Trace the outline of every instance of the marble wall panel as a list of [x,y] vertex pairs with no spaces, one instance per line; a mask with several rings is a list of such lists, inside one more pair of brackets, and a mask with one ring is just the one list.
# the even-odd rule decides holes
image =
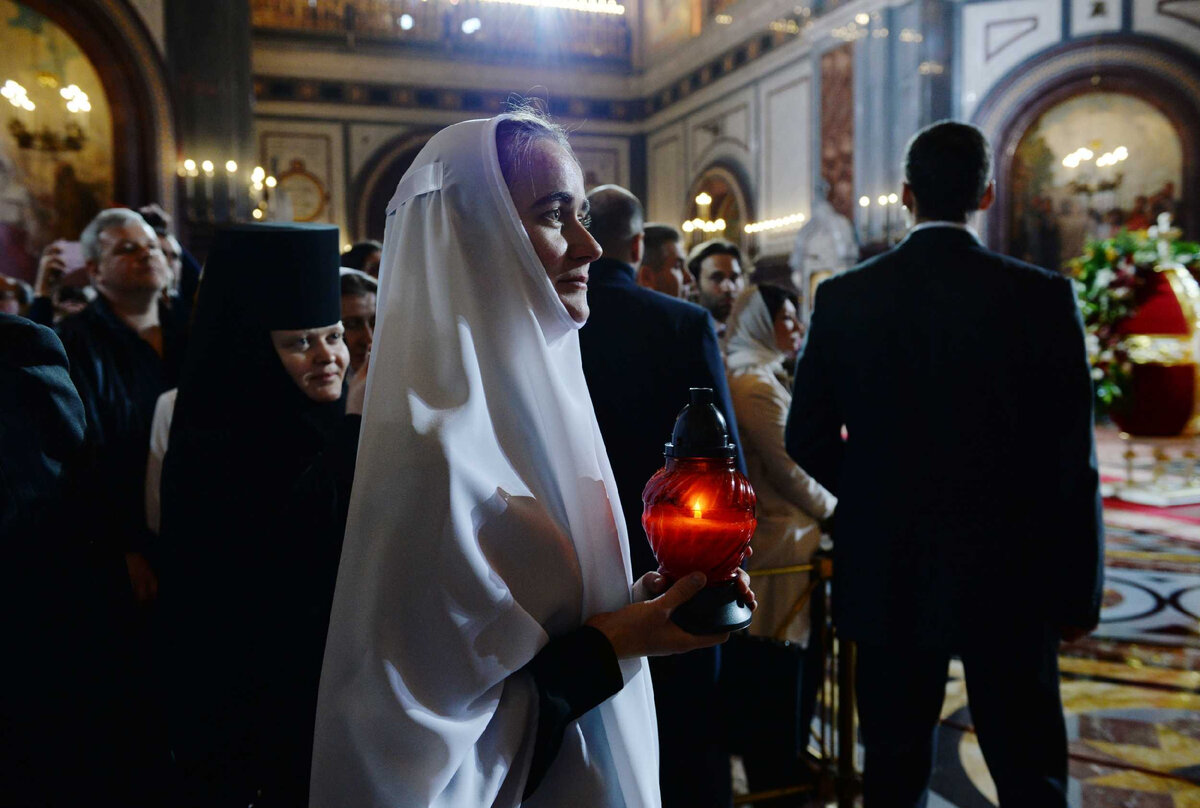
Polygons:
[[647,147],[647,189],[646,212],[648,220],[668,223],[677,226],[684,218],[687,208],[686,195],[691,178],[688,171],[684,124],[679,123],[660,130],[649,137]]
[[1200,54],[1200,3],[1195,0],[1133,0],[1133,28],[1136,32],[1162,37]]
[[1072,0],[1070,11],[1071,15],[1070,25],[1071,33],[1075,37],[1119,31],[1123,23],[1124,11],[1122,3],[1114,0]]
[[961,68],[960,117],[969,119],[975,108],[993,85],[1021,63],[1038,52],[1059,42],[1062,37],[1062,3],[1043,0],[1005,0],[998,2],[964,4],[961,13],[961,40],[959,44],[959,64]]

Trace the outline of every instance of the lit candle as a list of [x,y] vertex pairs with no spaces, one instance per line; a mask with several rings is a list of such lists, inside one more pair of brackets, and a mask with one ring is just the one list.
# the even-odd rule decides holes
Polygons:
[[678,417],[670,441],[664,448],[665,464],[647,483],[643,491],[642,524],[662,574],[673,581],[700,570],[707,577],[706,588],[676,610],[671,619],[690,633],[703,634],[741,629],[750,624],[750,609],[741,599],[736,580],[738,565],[743,561],[757,522],[755,515],[756,498],[749,482],[736,468],[736,448],[729,440],[724,418],[716,407],[712,388],[691,388],[691,400]]
[[188,158],[184,160],[185,182],[185,205],[189,206],[194,203],[195,190],[194,183],[194,179],[196,175],[197,167],[193,159]]
[[227,215],[228,220],[236,220],[237,216],[237,203],[235,183],[235,179],[238,165],[233,159],[226,161],[225,167],[227,173],[226,177],[227,199],[228,206]]
[[214,168],[214,163],[210,160],[206,160],[202,162],[201,167],[204,173],[204,191],[206,203],[206,209],[207,215],[211,218],[214,212],[213,186]]
[[735,578],[737,568],[743,561],[756,524],[753,512],[728,508],[705,511],[696,507],[683,508],[659,504],[642,521],[648,534],[656,537],[655,553],[662,573],[672,580],[677,580],[698,569],[706,574],[708,586]]

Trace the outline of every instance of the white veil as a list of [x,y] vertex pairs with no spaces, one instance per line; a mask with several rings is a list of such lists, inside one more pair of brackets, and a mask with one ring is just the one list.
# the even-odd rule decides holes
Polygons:
[[[581,368],[577,326],[558,298],[522,227],[498,164],[495,129],[502,117],[455,124],[432,137],[406,173],[390,203],[381,267],[380,301],[354,487],[324,661],[315,735],[311,805],[315,808],[429,806],[467,808],[520,805],[532,751],[539,704],[531,675],[518,672],[552,637],[569,632],[595,613],[615,610],[631,602],[628,547],[617,492]],[[658,755],[652,691],[645,659],[623,660],[624,689],[569,727],[559,754],[527,805],[658,807]]]

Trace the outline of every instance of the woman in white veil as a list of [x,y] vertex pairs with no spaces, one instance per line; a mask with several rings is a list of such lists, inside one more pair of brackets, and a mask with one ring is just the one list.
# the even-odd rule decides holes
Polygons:
[[393,806],[658,806],[657,732],[645,655],[680,652],[720,642],[725,635],[694,637],[669,622],[670,611],[701,588],[703,576],[684,579],[651,601],[639,602],[666,587],[653,572],[631,588],[627,542],[616,490],[581,369],[577,330],[587,318],[587,267],[601,252],[586,229],[587,205],[581,172],[561,131],[530,112],[452,125],[430,140],[403,178],[388,208],[377,321],[356,476],[325,658],[317,717],[311,803],[314,808]]

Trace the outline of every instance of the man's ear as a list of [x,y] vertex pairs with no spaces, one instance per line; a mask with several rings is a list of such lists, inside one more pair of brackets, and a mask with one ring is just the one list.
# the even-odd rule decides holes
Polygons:
[[995,200],[995,180],[990,180],[983,194],[980,199],[978,210],[984,211],[991,207]]
[[630,262],[635,266],[640,266],[644,256],[644,232],[640,232],[631,239],[630,248]]
[[901,200],[904,207],[915,217],[915,197],[909,184],[905,181],[902,185],[902,193]]

